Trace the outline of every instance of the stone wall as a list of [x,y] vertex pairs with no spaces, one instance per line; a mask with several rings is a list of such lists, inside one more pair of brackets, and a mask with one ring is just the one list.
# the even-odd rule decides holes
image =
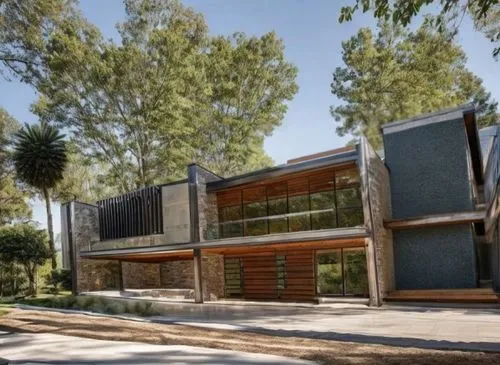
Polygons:
[[98,211],[96,206],[78,202],[72,202],[63,206],[62,213],[64,209],[70,209],[71,225],[71,234],[62,236],[69,241],[63,244],[69,248],[69,245],[72,241],[73,253],[73,259],[75,263],[74,273],[76,273],[76,288],[77,293],[88,291],[92,291],[119,288],[119,265],[118,261],[112,260],[96,260],[82,259],[80,256],[80,251],[88,251],[91,245],[91,243],[99,239],[99,232]]
[[125,289],[148,289],[161,288],[160,275],[160,264],[152,263],[123,262],[122,262],[122,266],[123,284]]
[[201,241],[218,238],[218,216],[216,194],[214,193],[207,193],[206,188],[206,183],[220,180],[221,178],[199,166],[196,166],[197,190],[198,215],[199,227],[199,236]]
[[78,285],[78,293],[91,291],[110,290],[119,290],[119,263],[115,260],[94,260],[77,258],[78,273],[78,277],[77,281]]
[[183,260],[181,261],[170,261],[162,263],[160,266],[161,284],[162,288],[177,289],[194,289],[194,269],[193,260]]
[[[203,296],[203,300],[216,300],[224,297],[224,263],[222,255],[202,255],[202,262]],[[172,261],[161,263],[161,287],[173,289],[194,289],[194,264],[192,260],[185,260],[181,261]]]
[[[372,304],[380,305],[387,293],[395,289],[393,241],[392,232],[384,228],[384,219],[391,219],[391,204],[390,179],[388,171],[383,162],[365,138],[362,138],[360,145],[360,150],[362,190],[365,225],[370,230],[370,238],[367,239],[367,260],[371,260],[368,264],[369,274],[376,279],[371,281],[370,299]],[[372,269],[370,273],[370,266]]]
[[224,288],[224,260],[223,255],[203,255],[202,258],[202,267],[203,289],[203,294],[204,300],[216,300],[224,297],[225,293]]

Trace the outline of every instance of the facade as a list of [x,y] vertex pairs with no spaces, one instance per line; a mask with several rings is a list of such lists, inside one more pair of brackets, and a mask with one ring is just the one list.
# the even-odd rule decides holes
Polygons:
[[[381,305],[384,300],[430,297],[440,290],[467,295],[493,294],[492,287],[499,288],[498,209],[498,191],[489,180],[498,179],[498,147],[489,149],[485,173],[473,106],[466,106],[383,126],[384,161],[363,137],[359,144],[289,161],[287,164],[224,179],[196,164],[187,166],[187,180],[147,188],[98,202],[94,205],[72,202],[62,206],[64,264],[73,269],[74,291],[79,292],[112,289],[155,289],[156,294],[173,289],[198,302],[221,299],[319,301],[338,297],[367,298],[372,305]],[[495,134],[491,143],[499,145]]]

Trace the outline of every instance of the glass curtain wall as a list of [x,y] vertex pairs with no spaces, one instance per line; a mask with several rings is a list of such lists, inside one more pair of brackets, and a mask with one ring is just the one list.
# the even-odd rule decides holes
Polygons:
[[213,231],[218,231],[220,238],[263,235],[268,234],[358,226],[363,224],[363,214],[360,187],[359,173],[356,167],[337,171],[331,169],[317,172],[308,176],[299,177],[249,188],[218,193],[217,197],[219,210],[218,217],[218,227],[214,227]]

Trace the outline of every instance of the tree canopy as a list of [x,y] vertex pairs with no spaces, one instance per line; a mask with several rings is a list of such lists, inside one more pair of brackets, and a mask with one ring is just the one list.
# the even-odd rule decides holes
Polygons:
[[3,77],[8,79],[13,74],[25,82],[34,83],[44,75],[44,58],[47,41],[56,28],[63,22],[77,14],[75,6],[76,1],[70,0],[1,0],[0,5],[0,63],[11,73],[0,72]]
[[30,224],[19,224],[12,226],[0,227],[0,260],[4,262],[15,262],[23,267],[29,283],[29,294],[36,294],[35,283],[36,271],[39,265],[43,265],[50,256],[50,251],[47,245],[47,238],[46,231],[38,229]]
[[38,190],[44,198],[46,205],[48,232],[49,230],[49,245],[52,257],[52,269],[56,269],[56,261],[54,245],[54,239],[51,206],[51,200],[50,189],[54,188],[63,178],[63,174],[67,164],[66,142],[64,140],[64,135],[60,134],[56,128],[45,123],[38,125],[26,125],[15,134],[15,142],[13,158],[17,175],[20,180]]
[[497,123],[497,103],[493,101],[482,85],[482,80],[466,68],[466,56],[459,45],[449,41],[447,37],[426,24],[422,25],[417,31],[411,32],[387,22],[382,24],[377,35],[367,28],[360,29],[356,35],[342,43],[342,58],[345,66],[336,68],[330,90],[342,103],[331,107],[332,116],[342,124],[336,129],[339,135],[350,133],[356,136],[363,132],[374,146],[380,146],[381,140],[379,129],[385,123],[474,101],[477,105],[478,126],[485,126]]
[[[369,11],[373,11],[374,17],[384,21],[392,21],[394,25],[401,25],[405,27],[420,13],[423,6],[433,4],[437,6],[439,10],[439,15],[427,19],[428,24],[432,25],[441,32],[452,36],[457,34],[463,18],[466,13],[470,15],[477,29],[481,31],[494,43],[500,42],[500,6],[497,0],[379,0],[375,1],[369,0],[354,0],[352,5],[342,7],[339,17],[339,22],[351,21],[354,14],[359,11],[365,12]],[[500,47],[495,47],[492,54],[496,57],[500,52]],[[451,26],[452,32],[449,32]]]
[[10,147],[10,141],[13,134],[20,128],[19,123],[2,108],[0,108],[0,225],[25,218],[27,218],[32,214],[27,202],[29,195],[18,187],[15,180],[15,174],[13,170]]
[[49,39],[46,58],[46,68],[50,76],[37,85],[43,96],[34,109],[44,120],[53,121],[69,129],[84,155],[109,167],[106,174],[107,182],[122,191],[185,177],[185,166],[194,160],[222,175],[228,175],[254,167],[262,167],[272,162],[263,152],[263,138],[281,123],[287,108],[286,103],[297,91],[296,77],[297,69],[285,60],[283,42],[272,32],[256,38],[238,34],[228,37],[211,37],[201,15],[173,0],[126,0],[126,20],[118,26],[123,44],[118,45],[104,39],[96,28],[81,19],[74,19],[59,26]]

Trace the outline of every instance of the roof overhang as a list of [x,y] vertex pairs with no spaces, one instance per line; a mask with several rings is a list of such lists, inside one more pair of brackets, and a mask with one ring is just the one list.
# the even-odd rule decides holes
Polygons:
[[207,183],[207,192],[212,192],[247,184],[263,180],[275,178],[294,173],[327,167],[329,166],[352,162],[356,162],[358,159],[358,152],[356,148],[347,151],[315,159],[313,159],[291,164],[277,166],[264,169],[241,175],[236,176],[213,182]]
[[293,232],[278,234],[271,234],[262,236],[242,237],[197,242],[165,245],[137,247],[118,249],[97,250],[80,252],[80,257],[90,259],[110,259],[128,261],[142,261],[146,262],[191,259],[193,249],[219,249],[237,247],[249,247],[269,245],[277,246],[292,243],[299,243],[340,240],[345,241],[362,239],[367,238],[369,234],[365,228],[361,227],[343,228],[329,229],[314,231]]

